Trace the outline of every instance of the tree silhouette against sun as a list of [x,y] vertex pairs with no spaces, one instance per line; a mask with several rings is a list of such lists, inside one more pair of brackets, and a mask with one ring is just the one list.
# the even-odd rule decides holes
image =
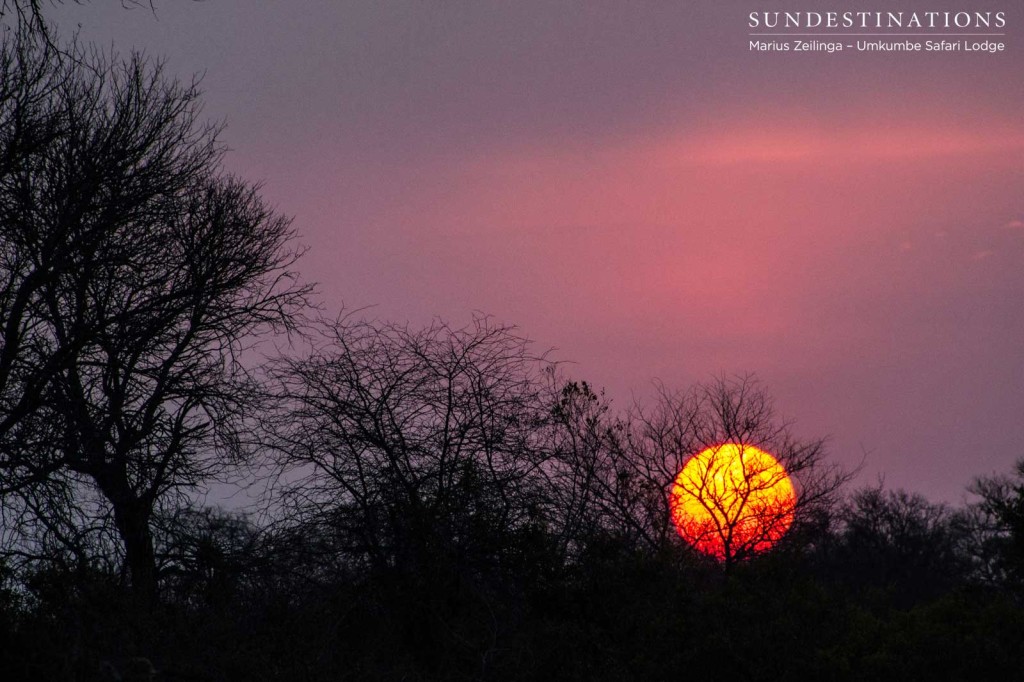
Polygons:
[[740,443],[725,443],[707,448],[690,458],[674,480],[669,497],[670,514],[678,533],[694,548],[723,562],[728,566],[735,561],[769,549],[780,540],[792,524],[797,501],[793,485],[785,469],[771,454],[752,445]]

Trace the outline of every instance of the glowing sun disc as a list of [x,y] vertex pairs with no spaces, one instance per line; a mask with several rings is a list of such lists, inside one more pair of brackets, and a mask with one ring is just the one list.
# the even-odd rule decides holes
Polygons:
[[727,443],[705,449],[689,459],[675,479],[670,492],[669,503],[671,518],[679,534],[697,550],[722,560],[764,551],[776,544],[791,526],[796,502],[796,495],[791,481],[783,466],[770,454],[752,445]]

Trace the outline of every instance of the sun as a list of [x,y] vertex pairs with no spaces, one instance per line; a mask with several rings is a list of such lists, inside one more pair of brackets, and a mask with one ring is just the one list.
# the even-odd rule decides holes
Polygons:
[[669,502],[671,518],[679,534],[697,550],[727,562],[770,549],[780,540],[792,524],[796,502],[794,487],[784,467],[768,452],[749,444],[726,443],[707,448],[689,459],[675,479],[670,492]]

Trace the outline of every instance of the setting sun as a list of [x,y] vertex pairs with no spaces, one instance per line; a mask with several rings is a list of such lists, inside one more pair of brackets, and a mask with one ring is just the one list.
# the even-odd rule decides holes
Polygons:
[[796,500],[793,484],[783,466],[770,454],[752,445],[726,443],[707,448],[691,458],[676,477],[670,492],[670,511],[672,520],[680,535],[696,549],[726,562],[771,548],[785,533],[792,523]]

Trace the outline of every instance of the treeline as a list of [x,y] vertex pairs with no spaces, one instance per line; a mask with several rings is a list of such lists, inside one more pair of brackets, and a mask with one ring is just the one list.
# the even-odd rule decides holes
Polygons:
[[[423,328],[324,313],[295,270],[300,254],[289,222],[265,204],[256,187],[224,171],[217,129],[202,123],[197,88],[167,77],[159,64],[136,55],[122,59],[55,42],[31,23],[6,33],[0,63],[0,525],[0,666],[9,680],[152,679],[196,680],[282,680],[663,679],[705,675],[717,678],[942,679],[1021,677],[1021,584],[1024,561],[1024,474],[974,481],[975,503],[957,510],[882,487],[846,492],[851,475],[830,462],[822,440],[800,440],[776,414],[764,388],[750,377],[717,380],[679,391],[662,386],[654,400],[619,411],[585,382],[573,380],[513,329],[480,317],[461,328],[438,322]],[[681,541],[670,522],[669,487],[689,455],[721,443],[752,443],[772,453],[794,478],[797,505],[789,532],[770,552],[756,553],[764,538],[735,539],[743,505],[720,525],[723,561],[700,555]],[[240,492],[230,511],[202,503],[210,488]]]
[[[688,548],[670,526],[667,487],[677,466],[708,440],[764,438],[798,452],[820,452],[820,443],[797,443],[774,417],[765,392],[751,379],[715,381],[618,414],[583,382],[565,381],[513,331],[482,319],[462,330],[438,324],[422,330],[344,319],[315,348],[280,356],[263,368],[264,400],[252,437],[262,443],[244,468],[260,491],[264,509],[258,516],[169,500],[151,516],[156,593],[141,590],[109,508],[77,509],[77,545],[56,534],[45,511],[8,546],[3,607],[4,666],[18,679],[91,680],[139,655],[151,659],[166,679],[243,680],[434,679],[667,679],[678,671],[724,679],[958,679],[1020,676],[1024,613],[1021,608],[1021,510],[1024,503],[1024,473],[975,481],[976,502],[958,510],[930,503],[920,496],[873,486],[841,496],[842,472],[797,480],[802,504],[791,532],[769,553],[737,556],[731,567]],[[819,481],[814,503],[803,480]]]
[[9,546],[3,606],[4,665],[18,679],[91,680],[139,655],[153,660],[164,679],[245,680],[669,679],[681,672],[724,679],[983,679],[1019,677],[1024,629],[1020,555],[1024,473],[975,481],[976,502],[958,510],[929,502],[920,496],[874,487],[840,495],[844,475],[832,469],[817,497],[797,478],[802,504],[792,530],[770,553],[737,556],[731,567],[688,548],[668,524],[667,477],[704,439],[771,437],[807,453],[773,417],[765,392],[751,379],[717,381],[680,393],[663,392],[653,406],[617,413],[584,383],[560,380],[556,368],[529,354],[530,345],[508,329],[479,320],[467,329],[436,325],[420,330],[359,321],[333,325],[334,336],[300,355],[279,357],[265,367],[266,400],[252,436],[262,444],[246,467],[265,504],[260,516],[168,501],[151,516],[156,593],[141,591],[109,509],[80,510],[79,544],[68,543],[46,528]]

